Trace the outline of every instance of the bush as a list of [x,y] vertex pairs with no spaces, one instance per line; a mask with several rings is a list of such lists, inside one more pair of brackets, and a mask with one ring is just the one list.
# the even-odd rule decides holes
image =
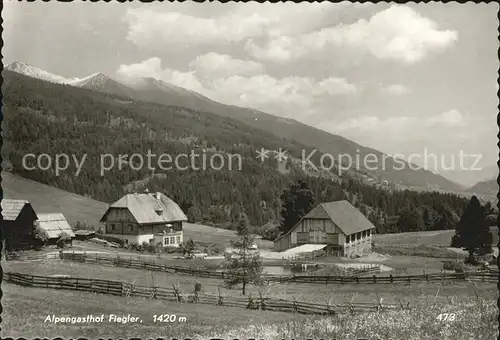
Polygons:
[[202,289],[202,284],[198,282],[196,282],[194,287],[194,291],[195,293],[199,293]]
[[156,253],[158,249],[156,245],[152,244],[148,244],[145,246],[145,250],[150,253]]
[[211,249],[211,253],[214,254],[219,255],[217,254],[222,254],[224,250],[222,246],[219,244],[215,244],[213,245],[212,245]]
[[196,243],[191,239],[190,239],[185,243],[181,243],[179,246],[179,250],[185,255],[190,255],[194,252],[197,247]]
[[144,243],[142,244],[134,243],[136,242],[133,242],[129,243],[129,248],[132,250],[141,252],[144,251]]
[[64,248],[69,244],[71,244],[72,240],[70,236],[66,233],[64,232],[60,234],[60,235],[56,242],[57,248],[63,249]]
[[165,246],[164,248],[163,246],[163,251],[169,254],[177,253],[181,250],[177,247],[171,246]]
[[38,250],[40,250],[43,246],[47,244],[48,240],[48,236],[46,232],[39,226],[38,225],[35,229],[34,233],[35,243],[35,248]]
[[459,262],[453,261],[446,261],[443,265],[443,269],[448,270],[453,270],[457,273],[462,273],[464,272],[466,268],[465,264]]

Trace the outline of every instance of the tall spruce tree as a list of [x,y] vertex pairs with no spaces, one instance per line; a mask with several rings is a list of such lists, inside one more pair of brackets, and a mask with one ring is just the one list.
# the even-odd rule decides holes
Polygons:
[[483,254],[491,251],[492,236],[487,225],[485,222],[485,215],[486,211],[484,207],[482,207],[477,197],[476,196],[472,196],[467,206],[456,227],[456,231],[452,241],[452,246],[464,248],[469,254],[469,260],[472,260],[474,253],[478,253]]
[[313,208],[315,201],[315,195],[307,183],[303,180],[299,180],[284,191],[280,198],[282,202],[281,220],[280,231],[284,233],[288,232],[299,220]]

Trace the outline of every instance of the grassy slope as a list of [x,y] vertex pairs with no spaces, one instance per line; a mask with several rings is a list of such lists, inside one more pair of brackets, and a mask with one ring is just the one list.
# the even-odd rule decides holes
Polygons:
[[[446,258],[455,258],[459,259],[464,256],[458,253],[447,249],[451,245],[451,240],[455,232],[454,230],[439,230],[437,231],[409,232],[405,233],[389,234],[373,235],[373,241],[375,244],[375,251],[377,252],[395,255],[428,256]],[[493,237],[493,243],[494,249],[498,241],[498,227],[490,227]]]
[[[191,338],[195,339],[230,338],[248,339],[253,338],[271,339],[292,338],[298,339],[317,338],[357,339],[361,338],[390,340],[437,339],[449,340],[494,339],[498,336],[497,319],[497,310],[494,301],[457,296],[447,302],[441,300],[435,301],[427,308],[385,313],[367,313],[353,316],[343,315],[336,317],[309,317],[291,314],[197,305],[173,304],[166,305],[163,301],[154,301],[137,298],[124,299],[81,292],[55,291],[44,289],[31,289],[3,283],[4,296],[2,302],[4,308],[1,337],[48,338],[60,337],[111,338],[129,338],[137,335],[143,338]],[[52,314],[63,316],[105,315],[105,319],[110,314],[138,316],[144,323],[128,324],[110,323],[77,325],[42,323],[46,316]],[[151,320],[154,313],[166,313],[187,317],[186,323],[172,323],[154,324]],[[436,317],[441,313],[455,313],[456,320],[452,322],[437,322]],[[30,327],[26,327],[26,320],[30,320]]]
[[[225,307],[218,308],[208,305],[194,305],[179,304],[158,300],[148,300],[140,298],[120,298],[83,292],[28,288],[4,283],[2,287],[3,291],[2,303],[3,307],[1,337],[24,338],[53,338],[57,337],[68,338],[84,337],[90,339],[104,338],[127,339],[132,337],[151,338],[188,338],[192,335],[207,332],[219,332],[226,327],[245,326],[253,323],[262,324],[287,321],[291,319],[305,319],[304,316],[292,316],[288,313],[265,312]],[[126,324],[105,322],[100,324],[55,324],[43,322],[47,315],[70,316],[70,317],[105,314],[105,320],[110,314],[138,316],[144,322]],[[165,314],[177,314],[177,318],[184,316],[188,321],[181,323],[156,323],[152,321],[153,314]],[[26,320],[30,320],[28,328]]]
[[[62,190],[6,172],[2,172],[2,185],[4,192],[4,197],[11,199],[26,199],[31,203],[37,213],[62,212],[73,226],[77,221],[84,222],[91,225],[98,225],[100,219],[106,210],[108,205],[105,203]],[[186,239],[192,238],[195,242],[214,243],[226,243],[235,238],[235,233],[232,231],[197,224],[185,223],[184,234]],[[264,247],[269,247],[272,242],[264,241],[260,241],[260,245]]]

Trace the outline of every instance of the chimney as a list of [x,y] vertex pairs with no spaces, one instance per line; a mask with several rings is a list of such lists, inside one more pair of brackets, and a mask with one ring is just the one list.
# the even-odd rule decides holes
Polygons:
[[160,198],[160,192],[156,192],[155,194],[156,202],[155,212],[159,215],[161,215],[163,211],[163,207]]

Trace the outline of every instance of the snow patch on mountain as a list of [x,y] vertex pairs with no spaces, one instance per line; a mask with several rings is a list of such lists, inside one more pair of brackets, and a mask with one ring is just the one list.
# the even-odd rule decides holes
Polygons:
[[99,72],[91,75],[79,80],[71,82],[72,87],[73,86],[80,87],[90,89],[97,89],[103,86],[110,78],[104,74]]
[[21,62],[13,62],[5,67],[5,69],[31,77],[50,82],[54,83],[65,84],[72,84],[70,83],[80,80],[77,78],[66,78],[46,71],[37,67]]

